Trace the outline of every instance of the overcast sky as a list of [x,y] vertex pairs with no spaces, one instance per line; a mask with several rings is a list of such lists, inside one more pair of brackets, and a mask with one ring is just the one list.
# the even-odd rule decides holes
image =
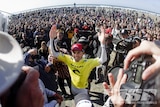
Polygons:
[[74,4],[72,3],[81,4],[104,4],[115,5],[131,7],[142,9],[143,9],[156,12],[156,13],[160,13],[160,0],[2,0],[4,1],[0,3],[0,10],[5,11],[11,13],[13,13],[25,10],[36,8],[48,6],[62,5],[69,4]]

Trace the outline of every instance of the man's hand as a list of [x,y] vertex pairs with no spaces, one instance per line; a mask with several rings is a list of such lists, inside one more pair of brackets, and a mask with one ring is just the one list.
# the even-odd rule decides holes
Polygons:
[[60,95],[56,93],[54,96],[59,104],[61,104],[62,100],[63,102],[63,97]]
[[114,106],[115,107],[123,107],[124,103],[124,99],[120,96],[120,89],[121,85],[125,83],[127,79],[127,75],[125,74],[123,74],[123,70],[121,69],[120,69],[117,77],[117,81],[115,83],[115,80],[112,74],[110,72],[108,75],[109,80],[110,84],[110,87],[105,81],[103,84],[104,88],[105,88],[108,95],[109,95]]
[[57,29],[56,25],[53,25],[51,28],[49,33],[50,39],[54,39],[57,35]]
[[152,55],[152,56],[155,60],[156,61],[145,69],[142,75],[142,79],[145,80],[146,80],[152,75],[156,72],[160,71],[160,65],[159,67],[160,59],[160,48],[153,42],[144,40],[144,41],[141,42],[140,46],[137,47],[129,51],[129,52],[126,57],[124,61],[124,69],[126,70],[129,66],[132,61],[142,55]]
[[105,44],[105,30],[103,26],[100,27],[100,32],[98,32],[98,38],[101,43],[101,44]]
[[45,70],[47,73],[50,72],[51,68],[50,66],[46,65],[45,68]]
[[27,75],[24,81],[24,82],[20,88],[17,94],[16,101],[16,107],[43,107],[44,103],[44,98],[42,92],[39,87],[39,83],[38,80],[39,76],[39,72],[33,68],[27,66],[23,66],[25,67],[22,67],[22,70],[27,73]]

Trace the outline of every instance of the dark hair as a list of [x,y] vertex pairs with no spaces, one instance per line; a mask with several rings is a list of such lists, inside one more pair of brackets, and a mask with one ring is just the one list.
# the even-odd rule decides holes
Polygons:
[[128,35],[128,31],[126,29],[122,29],[120,32],[121,35]]

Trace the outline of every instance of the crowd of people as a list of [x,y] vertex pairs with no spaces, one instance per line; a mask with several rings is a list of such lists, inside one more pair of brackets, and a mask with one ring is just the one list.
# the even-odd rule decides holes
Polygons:
[[[84,102],[91,103],[88,95],[90,88],[90,83],[94,78],[98,81],[94,82],[97,84],[101,81],[107,81],[108,84],[111,83],[113,88],[125,83],[127,77],[123,74],[119,74],[122,80],[114,86],[111,75],[106,79],[108,64],[110,60],[110,55],[114,49],[113,39],[121,39],[137,37],[141,40],[154,41],[160,41],[160,22],[145,14],[146,13],[141,13],[134,10],[116,9],[111,9],[106,7],[102,8],[90,7],[64,7],[62,8],[58,8],[44,9],[21,13],[14,15],[10,16],[9,20],[10,19],[8,27],[8,33],[14,37],[20,45],[23,51],[24,57],[25,65],[35,68],[40,74],[38,82],[43,89],[43,94],[45,90],[51,90],[52,96],[57,97],[57,99],[53,98],[50,101],[50,98],[46,96],[46,102],[53,101],[60,104],[64,98],[76,99],[77,96],[83,96],[85,100]],[[112,94],[110,98],[113,103],[117,105],[115,101],[115,96],[119,97],[121,102],[124,102],[118,95]],[[126,69],[131,56],[125,60],[124,68]],[[67,84],[70,90],[70,93],[67,93],[64,81],[67,80]],[[103,80],[101,76],[100,78],[99,72],[100,67],[103,72]],[[59,86],[62,93],[63,94],[59,95],[57,90]],[[127,31],[127,37],[123,37],[124,31]],[[108,89],[108,85],[106,83],[104,88]],[[132,48],[138,49],[136,47],[140,45],[140,43],[137,45]],[[76,102],[77,106],[78,105],[83,102]],[[120,103],[120,107],[121,106],[125,103]],[[24,68],[28,70],[32,68]],[[49,107],[49,105],[46,104],[46,107]]]

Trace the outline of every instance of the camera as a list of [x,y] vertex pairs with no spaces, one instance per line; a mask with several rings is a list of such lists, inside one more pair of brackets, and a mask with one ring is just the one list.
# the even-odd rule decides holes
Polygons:
[[[143,72],[147,67],[155,62],[155,60],[152,56],[144,55],[143,55],[139,57],[139,58],[132,61],[129,67],[124,73],[127,74],[127,81],[126,83],[121,85],[120,90],[120,94],[125,101],[125,104],[138,104],[142,105],[149,104],[147,105],[157,104],[159,99],[158,92],[160,84],[159,82],[160,74],[158,74],[158,72],[154,74],[146,80],[142,80],[142,74]],[[119,66],[115,66],[108,71],[113,74],[114,78],[116,79],[120,68],[123,68]]]
[[129,39],[123,39],[116,41],[115,50],[116,54],[113,62],[113,66],[118,66],[116,65],[120,66],[118,65],[123,65],[123,62],[125,57],[129,51],[130,50],[132,49],[133,43],[132,38],[131,40]]
[[124,39],[117,42],[116,47],[116,51],[119,53],[127,54],[129,50],[131,50],[133,47],[134,42],[135,44],[135,39],[131,38],[127,38],[129,39]]
[[121,39],[117,41],[116,42],[115,48],[114,48],[116,53],[115,58],[113,62],[113,66],[117,66],[118,65],[123,66],[123,62],[125,58],[125,57],[130,50],[140,45],[141,41],[142,40],[138,37],[134,36],[135,37],[131,37],[126,39]]
[[141,39],[140,38],[135,36],[136,37],[132,37],[118,41],[116,44],[116,51],[119,53],[127,54],[129,50],[130,50],[136,47],[136,46],[134,45],[139,44],[141,43]]

